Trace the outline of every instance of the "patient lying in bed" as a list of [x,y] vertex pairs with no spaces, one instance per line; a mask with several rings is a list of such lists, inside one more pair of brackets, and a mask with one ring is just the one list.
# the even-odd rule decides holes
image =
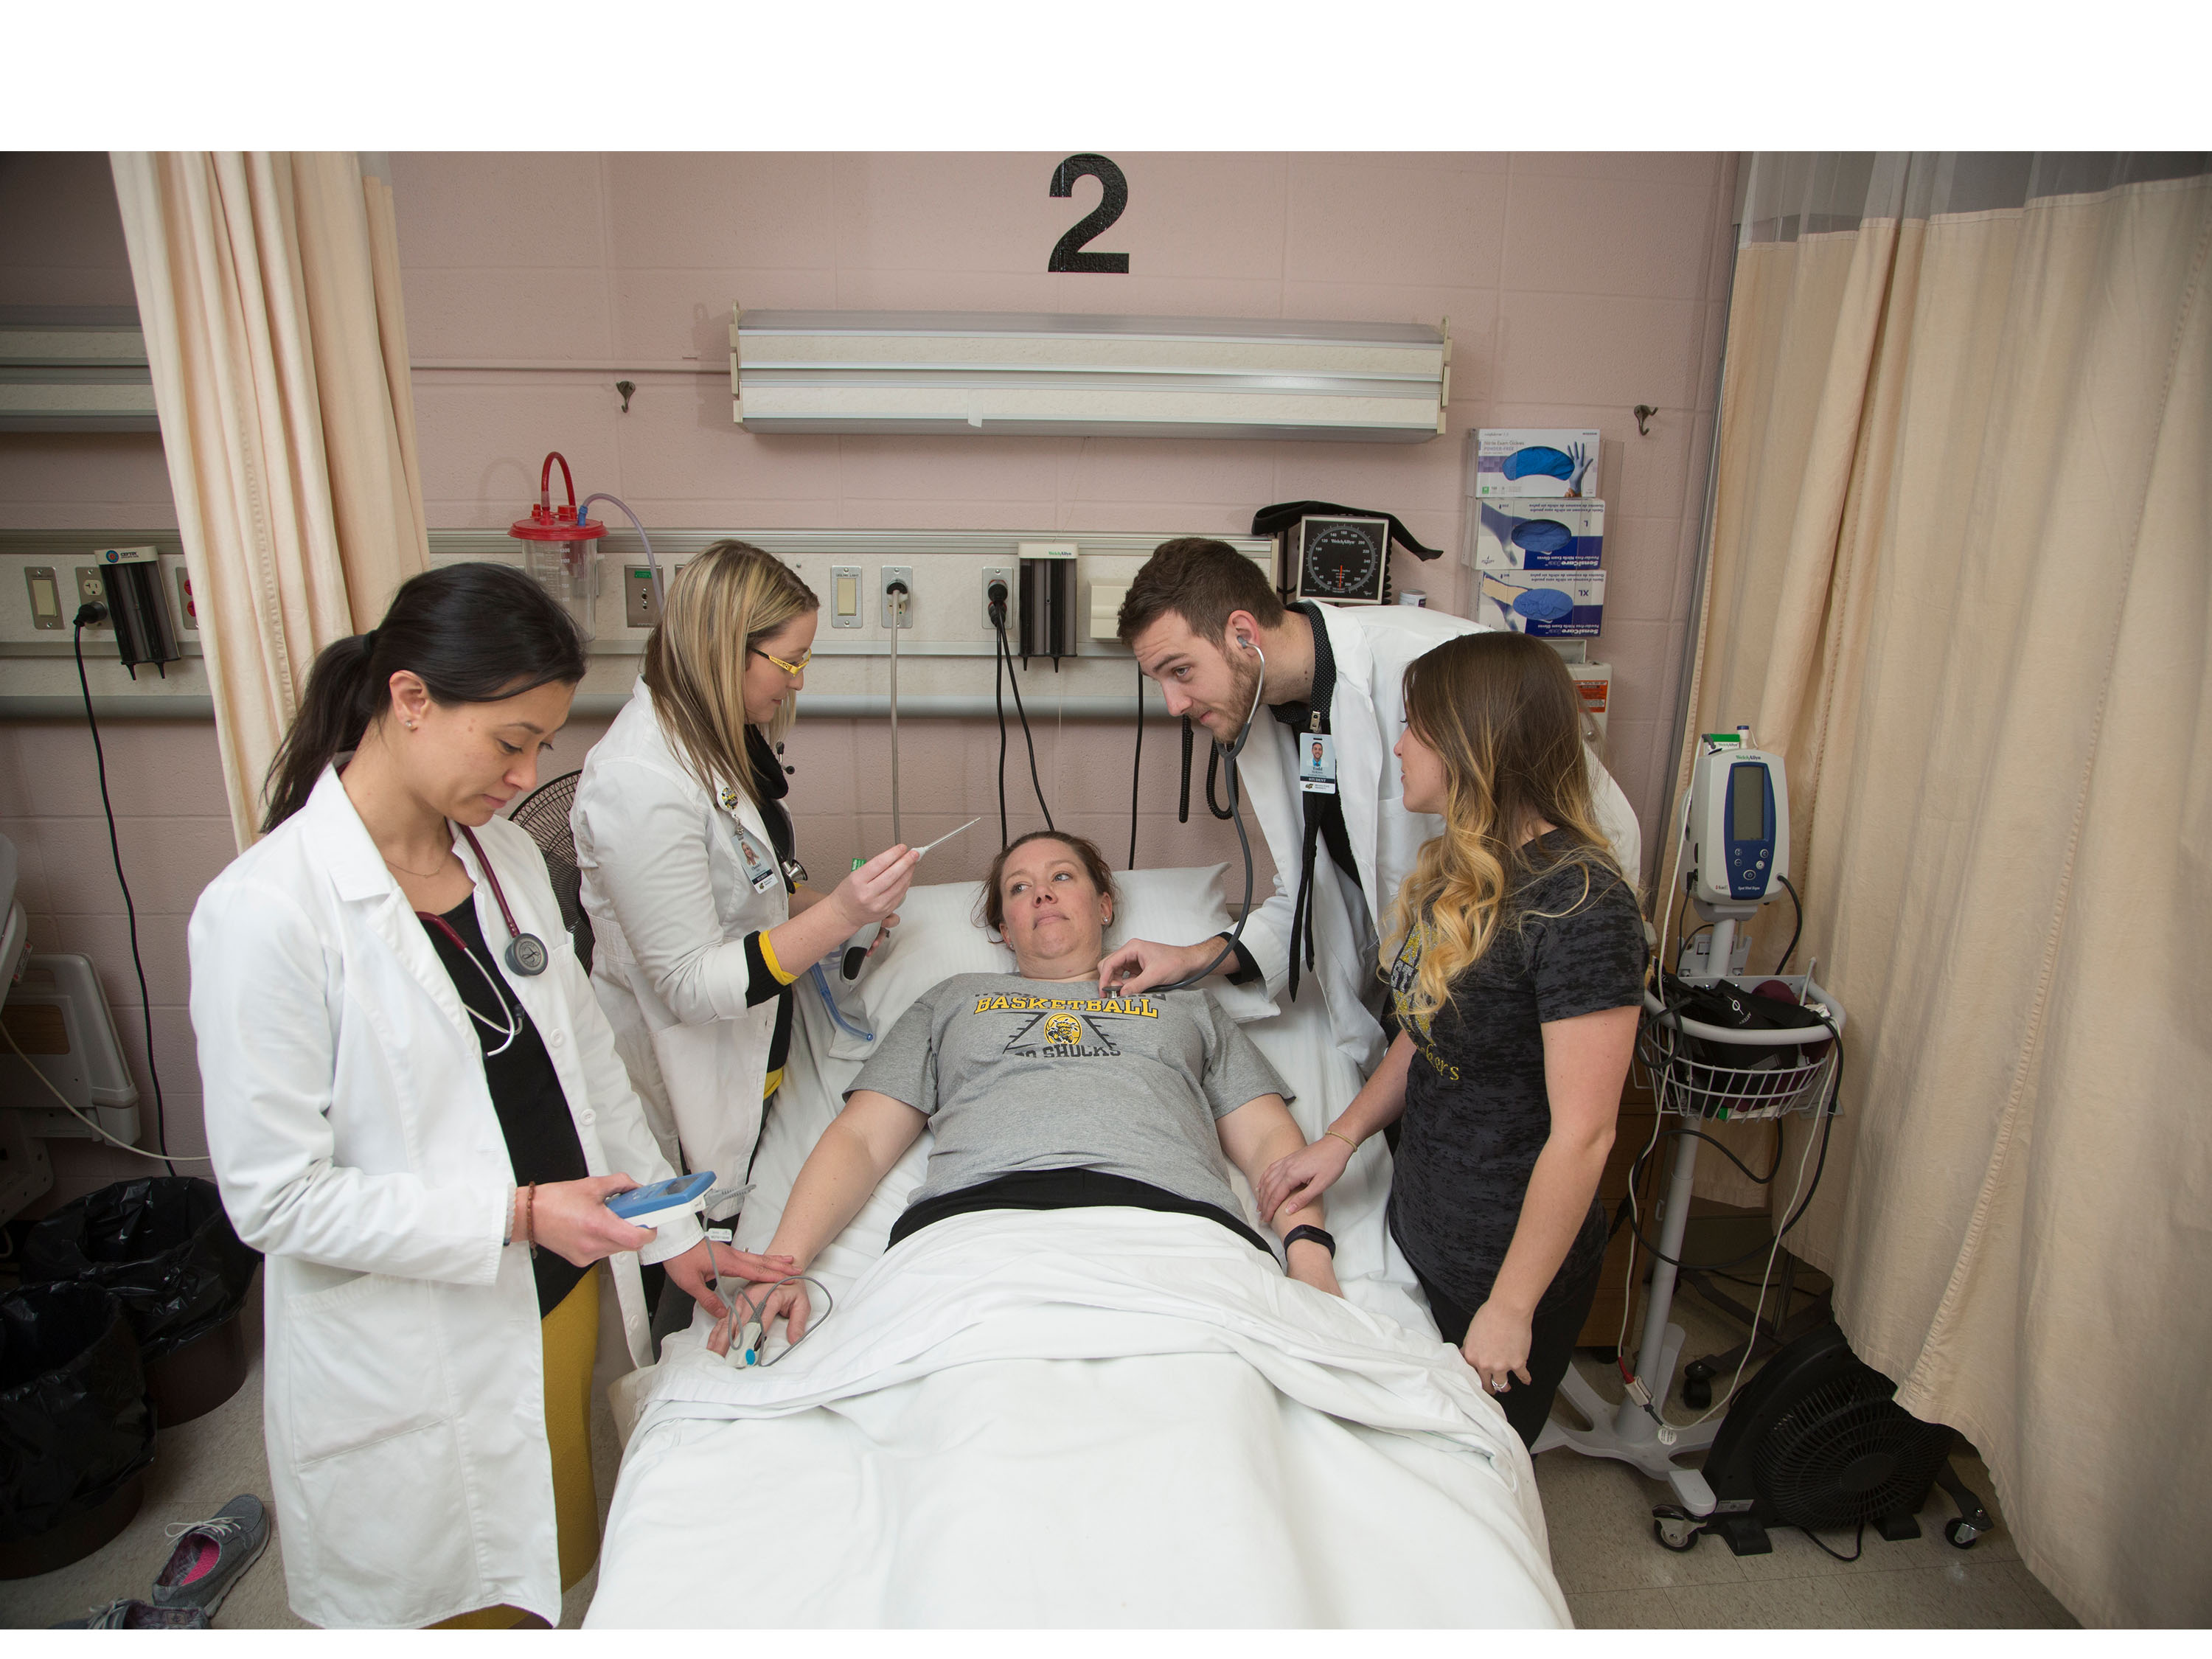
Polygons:
[[[922,996],[884,1036],[800,1171],[768,1254],[793,1258],[800,1274],[849,1222],[925,1127],[934,1130],[927,1176],[890,1236],[893,1244],[945,1217],[984,1210],[1051,1210],[1115,1206],[1205,1216],[1267,1252],[1267,1243],[1241,1218],[1225,1174],[1224,1154],[1255,1184],[1270,1163],[1304,1145],[1274,1071],[1205,991],[1194,989],[1123,998],[1102,993],[1097,979],[1115,896],[1103,856],[1082,837],[1047,832],[1023,837],[999,856],[985,884],[985,919],[1014,951],[1018,973],[954,976]],[[1291,1276],[1326,1292],[1339,1293],[1328,1247],[1303,1237],[1285,1248]],[[762,1310],[763,1325],[784,1317],[791,1340],[802,1337],[811,1311],[803,1284],[780,1286]],[[1323,1224],[1318,1203],[1273,1218],[1279,1235]],[[726,1351],[726,1325],[710,1346]]]

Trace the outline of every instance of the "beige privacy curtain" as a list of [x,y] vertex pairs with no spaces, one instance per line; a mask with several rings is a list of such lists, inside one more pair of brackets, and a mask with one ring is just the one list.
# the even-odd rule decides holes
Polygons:
[[336,639],[374,626],[398,584],[428,562],[390,187],[350,154],[117,153],[112,158],[183,544],[194,588],[235,834],[242,849],[257,834],[262,778],[295,712],[316,652]]
[[[1789,763],[1795,867],[1808,908],[1803,945],[1849,1011],[1848,1071],[1826,1183],[1791,1248],[1832,1273],[1842,1327],[1916,1415],[1957,1426],[1985,1455],[2024,1559],[2085,1623],[2212,1623],[2212,184],[2203,156],[1753,156],[1749,161],[1724,373],[1711,560],[1693,731],[1749,723]],[[1771,963],[1790,921],[1770,906],[1753,964]]]

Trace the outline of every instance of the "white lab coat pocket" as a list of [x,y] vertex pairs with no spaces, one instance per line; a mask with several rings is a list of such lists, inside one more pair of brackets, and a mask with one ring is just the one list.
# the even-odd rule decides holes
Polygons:
[[307,1534],[335,1557],[320,1563],[317,1592],[337,1623],[415,1626],[501,1599],[483,1583],[454,1424],[438,1421],[325,1457],[296,1471],[305,1528],[287,1535]]
[[[290,1298],[284,1304],[293,1464],[305,1474],[307,1466],[450,1419],[453,1412],[431,1285],[420,1280],[368,1273],[331,1288]],[[377,1483],[388,1490],[388,1475]]]

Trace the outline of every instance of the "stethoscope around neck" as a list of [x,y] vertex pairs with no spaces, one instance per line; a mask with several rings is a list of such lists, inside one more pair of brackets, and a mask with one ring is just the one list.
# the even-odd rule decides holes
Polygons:
[[[524,977],[535,976],[544,972],[550,961],[543,940],[519,927],[492,865],[470,827],[458,826],[477,858],[478,866],[496,902],[511,940],[503,957],[509,969]],[[496,977],[443,915],[417,911],[418,920],[439,931],[476,966],[493,991],[505,1023],[495,1024],[463,1001],[465,1011],[481,1025],[503,1039],[499,1048],[488,1052],[492,1056],[505,1053],[520,1035],[522,1023],[519,1005],[510,1005]]]
[[[1246,720],[1232,742],[1214,744],[1225,777],[1231,817],[1237,832],[1244,864],[1245,881],[1242,907],[1233,927],[1217,955],[1206,968],[1171,982],[1152,988],[1161,993],[1187,988],[1198,984],[1218,969],[1239,946],[1254,904],[1254,863],[1241,809],[1241,784],[1238,763],[1251,736],[1266,690],[1267,663],[1263,650],[1241,634],[1238,642],[1260,659],[1260,669]],[[1210,803],[1212,788],[1210,774],[1208,789]]]

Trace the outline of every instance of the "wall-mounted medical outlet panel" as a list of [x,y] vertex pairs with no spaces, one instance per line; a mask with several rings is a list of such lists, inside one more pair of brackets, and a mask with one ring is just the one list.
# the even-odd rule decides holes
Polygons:
[[1127,597],[1130,584],[1094,580],[1089,585],[1090,601],[1088,637],[1094,641],[1116,641],[1118,638],[1118,618],[1121,607]]
[[651,567],[625,565],[623,568],[623,587],[625,625],[632,629],[652,629],[659,620]]
[[[879,626],[887,629],[893,627],[895,616],[896,627],[902,630],[910,630],[915,627],[915,596],[914,567],[903,565],[887,565],[880,567],[879,586],[880,605]],[[904,584],[907,601],[902,610],[895,606],[894,583]]]
[[831,628],[840,629],[857,629],[862,627],[864,619],[860,609],[861,568],[858,565],[834,564],[830,567],[831,591],[828,596]]
[[59,630],[64,625],[60,590],[55,568],[51,566],[31,566],[26,568],[26,582],[34,629]]
[[995,636],[989,634],[993,625],[990,610],[992,585],[995,582],[1004,584],[1006,625],[1011,638],[1016,629],[1017,592],[1016,567],[1009,565],[986,565],[981,570],[981,622],[988,637],[995,642]]

